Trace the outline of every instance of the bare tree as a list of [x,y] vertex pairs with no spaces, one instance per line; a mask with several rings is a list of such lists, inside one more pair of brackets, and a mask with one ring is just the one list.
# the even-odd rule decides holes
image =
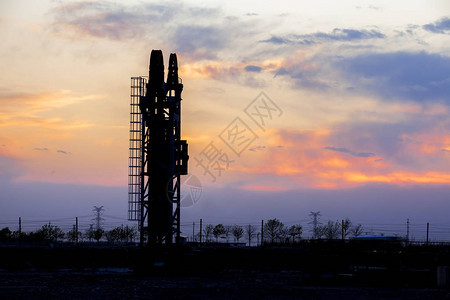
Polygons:
[[82,234],[79,230],[77,233],[75,226],[74,224],[73,229],[66,233],[66,235],[67,239],[71,242],[75,242],[79,239],[81,238]]
[[349,218],[346,218],[342,223],[341,228],[344,238],[346,238],[350,232],[350,230],[352,226],[352,224]]
[[326,230],[326,226],[324,225],[317,225],[314,230],[314,231],[313,235],[314,239],[320,239],[325,236]]
[[235,238],[235,239],[238,243],[241,237],[242,239],[243,233],[244,235],[244,230],[242,226],[238,225],[234,225],[232,228],[232,233]]
[[350,230],[352,235],[354,236],[352,237],[357,237],[361,235],[363,231],[363,226],[361,224],[357,224],[357,225],[352,226]]
[[297,238],[300,239],[303,231],[303,229],[301,225],[293,225],[289,228],[288,232],[292,239],[293,244]]
[[224,235],[226,239],[227,244],[229,242],[229,238],[232,233],[232,226],[230,225],[224,225]]
[[65,234],[64,233],[58,226],[52,225],[50,223],[43,225],[40,229],[36,231],[36,237],[39,239],[49,241],[53,241],[55,242],[64,238]]
[[216,239],[216,242],[218,242],[218,240],[219,236],[223,235],[225,232],[225,228],[223,224],[219,224],[217,225],[216,225],[213,229],[212,233]]
[[100,239],[105,235],[105,231],[101,228],[100,228],[93,230],[93,237],[98,243]]
[[245,231],[249,245],[249,247],[251,246],[251,242],[254,237],[255,237],[257,229],[257,227],[253,225],[250,224],[245,227]]
[[88,239],[90,241],[92,241],[94,238],[94,233],[93,224],[90,224],[90,227],[86,230],[85,235]]
[[105,236],[107,241],[110,242],[116,242],[120,240],[121,236],[121,228],[119,227],[117,227],[109,231],[104,232],[104,236]]
[[283,233],[284,228],[284,224],[282,222],[275,218],[276,219],[271,219],[267,221],[264,227],[264,236],[271,242],[269,243],[274,243],[277,239],[281,239],[280,238]]
[[131,227],[127,225],[126,225],[124,229],[125,241],[128,242],[133,242],[134,240],[137,235],[137,231],[136,227]]
[[214,226],[210,224],[208,224],[207,226],[206,224],[204,231],[203,229],[203,234],[205,238],[205,242],[209,242],[210,240],[210,238],[213,232]]
[[334,222],[330,220],[328,222],[325,226],[325,231],[324,229],[325,237],[329,240],[335,239],[339,238],[341,227],[338,221]]
[[0,230],[0,240],[8,240],[12,238],[13,236],[13,232],[8,228],[10,227],[6,227]]

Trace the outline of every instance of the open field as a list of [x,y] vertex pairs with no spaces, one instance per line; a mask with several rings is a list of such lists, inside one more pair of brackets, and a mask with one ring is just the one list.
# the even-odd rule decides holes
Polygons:
[[60,245],[53,248],[45,247],[0,247],[0,299],[123,299],[128,298],[167,299],[247,299],[251,298],[306,299],[450,299],[449,288],[437,286],[437,267],[450,265],[449,246],[406,246],[398,244],[379,244],[326,242],[302,244],[295,247],[231,248],[215,246],[159,248],[113,247],[72,247]]

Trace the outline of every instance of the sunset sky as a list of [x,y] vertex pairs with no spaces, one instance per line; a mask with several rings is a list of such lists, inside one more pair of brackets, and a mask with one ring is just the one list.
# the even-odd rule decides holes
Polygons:
[[[247,223],[275,217],[290,223],[300,223],[307,227],[309,211],[322,211],[322,221],[350,218],[376,233],[381,224],[396,224],[400,230],[408,217],[417,228],[416,237],[422,237],[426,221],[441,226],[435,233],[450,235],[450,5],[448,0],[373,1],[369,0],[264,1],[16,1],[0,0],[0,224],[11,224],[20,216],[37,221],[89,215],[93,205],[105,205],[107,215],[126,219],[130,77],[148,74],[149,55],[152,49],[162,49],[167,67],[169,54],[176,51],[184,86],[182,135],[189,143],[191,174],[197,177],[202,187],[202,195],[196,204],[183,209],[182,221],[187,224],[202,218],[209,223]],[[213,177],[199,165],[206,148],[213,145],[228,159],[227,168],[220,171],[211,166]],[[228,130],[238,125],[251,133],[248,144],[242,143],[237,151],[230,143]],[[268,107],[258,107],[265,117],[252,116],[254,106],[261,103],[262,96]]]

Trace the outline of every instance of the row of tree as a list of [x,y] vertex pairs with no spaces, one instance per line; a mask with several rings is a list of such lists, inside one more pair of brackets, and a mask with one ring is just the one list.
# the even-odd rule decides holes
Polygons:
[[352,237],[356,237],[360,236],[363,232],[363,228],[361,224],[353,225],[351,221],[347,218],[341,222],[336,221],[334,222],[330,220],[326,224],[322,225],[318,225],[313,231],[313,238],[320,239],[324,238],[329,240],[343,238]]
[[[267,221],[263,226],[263,233],[255,226],[250,224],[245,226],[237,225],[230,225],[216,224],[218,225],[207,224],[201,234],[202,241],[207,242],[213,242],[213,237],[217,243],[219,239],[223,239],[229,243],[230,237],[234,237],[234,241],[239,242],[244,235],[250,247],[253,240],[257,237],[261,236],[262,241],[262,242],[271,244],[280,243],[284,244],[289,243],[296,243],[302,239],[303,227],[298,224],[287,226],[279,220],[275,218]],[[351,221],[347,218],[341,222],[328,221],[328,223],[323,225],[317,225],[313,230],[313,239],[326,239],[330,240],[335,239],[352,237],[356,237],[362,234],[363,228],[361,224],[353,225]],[[197,233],[196,239],[200,240],[200,233]]]
[[294,243],[302,239],[303,229],[301,225],[293,225],[289,227],[285,226],[282,222],[277,219],[270,219],[264,224],[263,231],[264,235],[263,236],[265,243]]
[[[216,242],[219,242],[219,238],[229,242],[231,237],[234,237],[234,242],[239,242],[244,236],[247,241],[250,247],[256,236],[258,241],[260,240],[261,232],[258,227],[250,224],[245,226],[237,225],[230,225],[216,224],[218,225],[207,224],[203,230],[200,238],[200,233],[196,235],[197,240],[201,239],[205,242],[212,242],[214,237]],[[301,225],[294,225],[287,227],[280,221],[276,219],[272,219],[267,221],[263,228],[263,236],[265,242],[275,243],[276,242],[281,243],[290,242],[294,243],[300,240],[302,235],[303,229]]]
[[0,230],[0,240],[13,240],[34,241],[57,242],[66,240],[70,242],[83,241],[96,241],[98,242],[103,239],[109,242],[133,242],[137,235],[137,231],[135,227],[125,226],[120,226],[108,231],[106,231],[101,228],[94,229],[92,225],[83,234],[81,231],[77,231],[75,227],[72,230],[65,232],[59,227],[50,223],[44,225],[39,229],[35,231],[27,233],[26,232],[12,231],[7,227]]
[[[245,233],[253,238],[257,228],[252,225],[249,225],[245,227],[238,225],[227,225],[219,224],[215,226],[211,224],[207,224],[203,231],[203,238],[202,239],[206,242],[211,242],[213,236],[217,243],[219,238],[226,239],[226,242],[229,242],[230,236],[233,236],[235,241],[238,243]],[[251,242],[251,237],[250,240]]]
[[[250,224],[244,226],[238,225],[208,224],[203,228],[202,233],[195,236],[198,242],[201,237],[202,242],[219,242],[220,238],[228,243],[233,236],[235,242],[240,242],[244,237],[250,247],[257,236],[258,241],[272,244],[279,243],[283,244],[292,243],[296,243],[302,239],[303,227],[298,224],[287,226],[277,219],[270,219],[264,224],[262,235],[259,227]],[[44,225],[38,230],[29,233],[12,231],[7,227],[0,230],[0,240],[16,240],[20,239],[26,241],[46,241],[53,242],[66,240],[70,242],[83,241],[96,241],[105,240],[109,242],[133,242],[137,235],[137,231],[135,227],[125,226],[120,226],[108,231],[98,228],[94,229],[93,225],[83,233],[75,228],[67,232],[65,232],[57,226],[50,223]],[[313,239],[326,239],[330,240],[335,239],[352,237],[356,237],[362,234],[363,228],[361,224],[353,225],[351,221],[347,218],[341,222],[335,221],[328,221],[327,224],[316,226],[313,231]]]

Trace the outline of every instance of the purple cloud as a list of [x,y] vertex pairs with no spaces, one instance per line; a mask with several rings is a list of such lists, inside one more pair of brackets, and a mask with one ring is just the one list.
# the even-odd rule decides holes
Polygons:
[[346,29],[336,28],[330,33],[316,32],[316,33],[300,35],[288,35],[287,37],[273,36],[266,40],[260,41],[266,43],[279,44],[293,44],[308,45],[330,41],[355,41],[371,39],[382,39],[387,37],[379,31],[375,30],[366,30]]
[[450,30],[450,18],[446,17],[443,17],[435,22],[424,25],[423,26],[422,28],[430,32],[442,34],[445,34],[449,32]]
[[257,73],[261,72],[263,68],[258,66],[252,65],[248,65],[243,69],[247,72],[255,72]]
[[377,155],[373,153],[363,152],[354,152],[349,150],[345,148],[329,147],[324,147],[323,149],[339,152],[346,153],[356,157],[360,157],[364,158],[376,156]]
[[449,77],[450,71],[450,57],[443,56],[438,54],[430,54],[424,51],[417,53],[404,52],[382,53],[371,53],[341,60],[334,66],[343,71],[354,87],[356,92],[364,91],[380,95],[384,99],[388,100],[395,99],[402,99],[419,101],[434,100],[444,101],[450,104],[450,81]]

